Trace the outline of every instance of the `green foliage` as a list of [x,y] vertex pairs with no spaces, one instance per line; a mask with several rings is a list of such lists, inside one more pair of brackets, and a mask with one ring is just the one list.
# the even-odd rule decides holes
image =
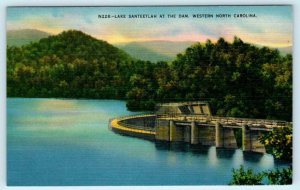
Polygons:
[[284,185],[291,184],[292,182],[292,169],[291,167],[287,168],[271,170],[257,173],[254,173],[252,169],[247,169],[247,170],[242,166],[238,169],[233,169],[232,179],[229,184],[230,185],[263,185],[264,183],[263,182],[266,178],[268,186],[269,185]]
[[115,98],[124,99],[128,88],[127,82],[129,79],[128,71],[133,59],[122,51],[103,41],[95,39],[79,31],[70,30],[59,35],[41,39],[39,42],[20,47],[8,47],[7,52],[7,95],[13,97],[53,97],[76,98]]
[[280,128],[276,128],[271,132],[264,134],[260,139],[261,143],[263,143],[268,151],[276,157],[276,158],[289,161],[291,162],[292,160],[292,151],[293,153],[292,144],[293,140],[292,129],[292,125],[288,127]]
[[214,114],[221,116],[280,119],[291,121],[292,115],[292,55],[281,56],[278,51],[265,47],[261,48],[245,43],[240,39],[236,37],[233,43],[228,43],[222,38],[216,43],[208,41],[204,44],[197,43],[188,48],[171,63],[162,62],[152,63],[148,61],[135,60],[125,53],[104,41],[98,40],[79,31],[70,30],[57,35],[42,39],[39,42],[20,47],[7,47],[7,95],[13,97],[45,97],[126,99],[128,108],[132,110],[152,110],[155,103],[201,100],[209,101]]
[[265,176],[267,176],[269,183],[270,184],[275,185],[279,185],[292,184],[292,169],[290,166],[289,168],[277,169],[273,171],[270,171],[264,172]]
[[[237,170],[233,170],[233,177],[230,183],[232,185],[248,185],[252,184],[253,185],[262,183],[263,178],[267,178],[268,184],[273,185],[283,185],[292,183],[292,167],[267,171],[256,174],[255,175],[251,169],[245,171],[242,165],[241,168]],[[264,135],[260,137],[260,141],[264,144],[267,150],[277,158],[288,161],[288,162],[292,162],[292,143],[293,139],[292,130],[292,126],[281,128],[274,128],[272,132],[265,133]],[[260,179],[260,181],[256,180]]]
[[263,185],[262,180],[264,176],[264,174],[263,173],[259,173],[255,174],[252,169],[247,169],[246,171],[242,165],[239,169],[233,169],[233,176],[232,181],[228,184],[231,185]]

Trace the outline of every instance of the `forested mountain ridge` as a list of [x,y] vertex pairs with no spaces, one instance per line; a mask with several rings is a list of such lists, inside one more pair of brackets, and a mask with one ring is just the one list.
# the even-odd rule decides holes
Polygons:
[[155,103],[160,102],[203,100],[209,101],[215,115],[226,116],[292,120],[292,58],[290,54],[283,56],[276,50],[265,47],[260,48],[244,42],[236,37],[232,43],[227,42],[221,37],[215,44],[208,40],[205,44],[196,43],[185,50],[182,54],[178,54],[176,58],[172,63],[160,62],[154,63],[147,61],[135,60],[122,51],[106,42],[96,39],[79,31],[69,31],[42,39],[36,43],[21,47],[8,47],[7,54],[7,96],[12,97],[46,97],[114,99],[126,99],[128,108],[132,110],[153,110]]
[[123,51],[118,49],[104,41],[98,40],[80,31],[70,30],[55,36],[51,36],[41,39],[39,42],[20,47],[8,47],[7,54],[7,92],[8,96],[34,97],[64,97],[73,98],[77,97],[84,98],[109,98],[111,97],[120,98],[124,96],[119,94],[127,93],[116,90],[115,85],[121,86],[125,81],[123,79],[124,75],[118,74],[119,70],[125,70],[133,59]]

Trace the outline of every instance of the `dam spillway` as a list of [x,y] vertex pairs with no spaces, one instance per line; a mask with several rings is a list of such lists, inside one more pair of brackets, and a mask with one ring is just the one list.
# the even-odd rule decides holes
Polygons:
[[221,117],[212,116],[210,109],[209,104],[205,102],[183,102],[179,103],[175,103],[161,104],[157,105],[155,114],[150,114],[127,116],[118,118],[110,119],[109,126],[114,132],[125,135],[142,138],[155,141],[186,143],[194,145],[209,146],[215,146],[218,148],[238,149],[238,140],[235,134],[235,130],[241,130],[241,147],[243,151],[248,151],[265,153],[266,149],[259,139],[263,134],[271,131],[277,127],[286,127],[290,124],[289,122],[273,120],[249,119],[243,118]]

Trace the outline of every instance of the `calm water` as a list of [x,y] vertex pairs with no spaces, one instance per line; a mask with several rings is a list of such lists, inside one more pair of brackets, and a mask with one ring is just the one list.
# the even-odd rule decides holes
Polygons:
[[125,102],[112,100],[73,100],[8,98],[7,103],[7,171],[8,185],[140,185],[189,185],[226,184],[230,181],[232,168],[238,168],[242,164],[257,171],[287,166],[287,164],[274,162],[272,155],[244,154],[239,150],[233,151],[217,150],[214,146],[203,150],[186,151],[177,148],[171,150],[164,146],[159,146],[152,142],[140,139],[123,136],[114,133],[108,129],[108,118],[135,113],[126,110]]

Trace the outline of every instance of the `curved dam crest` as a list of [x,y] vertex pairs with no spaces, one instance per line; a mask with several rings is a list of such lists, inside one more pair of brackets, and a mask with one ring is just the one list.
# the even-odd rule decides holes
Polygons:
[[156,133],[154,128],[149,126],[150,127],[143,126],[145,121],[145,118],[149,123],[149,119],[151,121],[152,118],[153,122],[156,116],[152,114],[148,114],[150,115],[144,115],[128,116],[119,118],[111,119],[109,123],[109,127],[114,131],[123,134],[131,136],[143,138],[153,140],[155,140],[155,137]]

